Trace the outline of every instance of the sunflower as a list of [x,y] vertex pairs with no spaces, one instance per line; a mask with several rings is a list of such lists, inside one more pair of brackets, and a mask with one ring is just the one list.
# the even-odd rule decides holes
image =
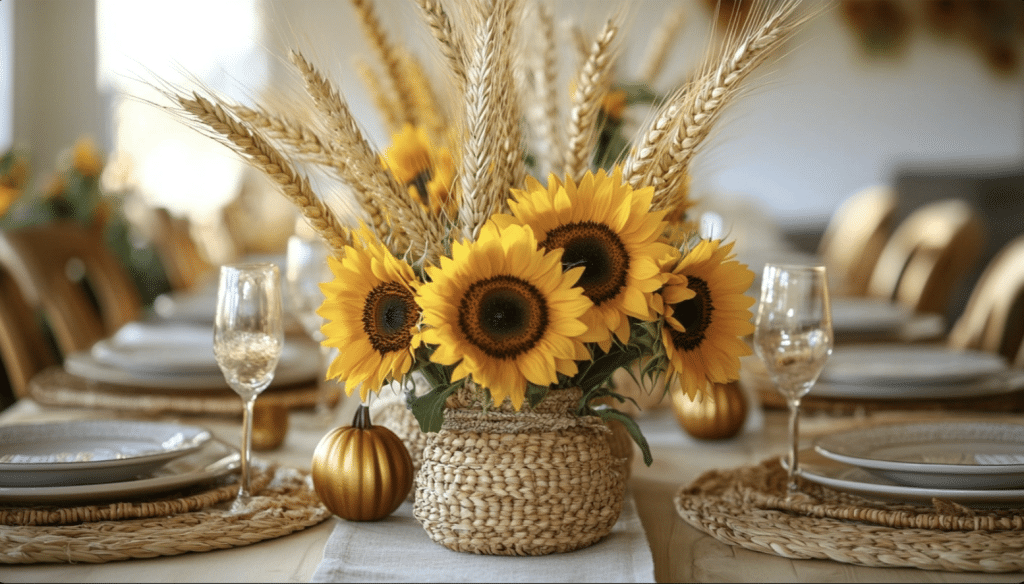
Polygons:
[[317,313],[327,320],[320,330],[326,336],[323,345],[339,349],[339,353],[328,368],[327,377],[342,379],[350,396],[355,384],[360,384],[360,398],[365,401],[370,390],[378,391],[384,384],[400,378],[409,371],[413,360],[413,351],[419,341],[417,331],[421,311],[415,301],[416,279],[411,266],[394,257],[364,226],[354,238],[354,246],[345,246],[343,259],[327,258],[335,279],[320,285],[326,298]]
[[576,360],[590,359],[590,353],[578,338],[587,328],[580,318],[592,305],[576,284],[584,270],[578,268],[563,272],[561,251],[547,252],[538,246],[532,230],[526,226],[511,225],[501,228],[489,222],[481,231],[477,241],[454,243],[451,257],[441,257],[439,266],[427,266],[429,281],[420,287],[417,299],[423,311],[423,342],[437,346],[430,359],[442,365],[456,365],[450,378],[453,382],[471,376],[473,381],[489,390],[494,403],[501,404],[507,396],[517,410],[524,401],[527,382],[547,387],[558,381],[558,374],[575,375],[578,371]]
[[605,351],[609,350],[613,334],[623,343],[628,343],[630,334],[629,316],[648,321],[657,318],[651,307],[657,307],[657,299],[653,293],[663,285],[665,279],[658,262],[678,251],[658,240],[665,226],[663,211],[650,211],[653,187],[636,190],[622,180],[621,170],[616,168],[610,177],[602,168],[596,175],[588,172],[578,184],[567,178],[564,184],[552,175],[547,188],[528,176],[525,191],[513,189],[514,199],[509,201],[510,215],[497,215],[494,220],[501,225],[519,223],[532,227],[543,248],[550,250],[563,249],[562,262],[565,268],[583,266],[584,272],[578,283],[595,306],[583,317],[589,329],[581,340],[596,343]]
[[453,158],[448,149],[436,146],[431,142],[425,129],[407,123],[401,131],[393,136],[392,145],[385,150],[382,156],[385,167],[389,169],[399,182],[406,187],[410,196],[435,215],[452,210],[451,192],[455,174],[455,166]]
[[734,242],[724,245],[718,240],[702,240],[668,270],[669,278],[662,292],[665,304],[665,325],[662,329],[663,342],[669,362],[669,376],[679,374],[682,387],[691,398],[704,389],[709,382],[725,383],[739,378],[739,357],[751,354],[751,348],[740,338],[753,332],[751,306],[755,300],[745,293],[755,277],[745,264],[735,261],[731,253]]

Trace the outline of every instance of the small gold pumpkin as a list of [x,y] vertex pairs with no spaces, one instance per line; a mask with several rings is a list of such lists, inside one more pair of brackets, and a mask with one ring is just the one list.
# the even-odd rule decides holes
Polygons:
[[690,399],[680,387],[676,387],[671,390],[673,410],[678,421],[687,433],[696,438],[714,440],[731,438],[737,435],[745,423],[748,411],[747,400],[737,382],[721,384],[717,383],[711,384],[706,394],[699,394],[694,400]]
[[314,451],[311,468],[311,474],[315,490],[326,507],[341,518],[353,521],[375,521],[386,517],[396,510],[406,498],[412,487],[414,477],[412,460],[406,446],[394,432],[383,426],[376,426],[371,423],[369,407],[361,403],[355,414],[352,425],[335,428],[321,439]]

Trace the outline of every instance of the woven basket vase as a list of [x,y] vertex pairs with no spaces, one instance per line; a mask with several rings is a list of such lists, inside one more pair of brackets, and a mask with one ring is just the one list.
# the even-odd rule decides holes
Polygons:
[[614,456],[608,444],[608,426],[597,417],[578,417],[573,413],[582,393],[577,389],[554,390],[534,409],[525,404],[517,413],[507,401],[500,407],[483,408],[472,389],[462,388],[449,398],[441,431],[428,435],[421,465],[416,477],[414,515],[433,541],[455,551],[494,555],[527,556],[574,551],[594,544],[611,531],[621,511],[626,484],[625,459]]

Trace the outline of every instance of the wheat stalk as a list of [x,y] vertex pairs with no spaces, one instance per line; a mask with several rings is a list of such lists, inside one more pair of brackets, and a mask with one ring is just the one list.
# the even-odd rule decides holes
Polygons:
[[449,70],[456,83],[457,90],[462,91],[466,84],[465,60],[463,43],[456,32],[448,15],[440,1],[432,0],[416,0],[423,17],[440,46],[441,52],[448,64]]
[[545,3],[538,1],[535,5],[538,18],[538,29],[533,44],[539,48],[537,63],[532,75],[534,94],[533,106],[528,110],[538,142],[539,165],[543,177],[564,167],[563,156],[564,148],[560,126],[557,83],[558,79],[558,68],[554,16],[549,6]]
[[359,16],[363,29],[369,40],[371,45],[376,51],[384,65],[393,86],[395,95],[401,108],[403,122],[415,125],[418,123],[417,114],[411,95],[412,91],[407,80],[404,75],[401,60],[395,48],[388,39],[386,32],[377,17],[372,0],[350,0]]
[[287,116],[272,112],[262,107],[250,107],[239,104],[221,103],[222,107],[235,117],[257,130],[266,138],[291,154],[291,158],[305,162],[330,167],[334,162],[328,146],[318,134],[307,126]]
[[336,143],[331,147],[346,156],[346,165],[337,169],[344,173],[360,204],[370,215],[378,235],[383,241],[390,238],[389,245],[394,253],[400,256],[408,253],[417,258],[430,257],[439,253],[443,240],[443,230],[428,217],[426,211],[409,196],[391,173],[380,164],[378,155],[364,138],[348,107],[334,88],[299,52],[291,51],[291,58],[305,81],[306,88]]
[[721,51],[709,51],[697,76],[667,99],[631,149],[624,162],[624,178],[634,187],[655,186],[653,209],[673,209],[686,194],[679,187],[685,179],[689,163],[711,131],[725,107],[741,93],[743,80],[793,35],[803,19],[793,20],[799,0],[787,0],[771,11],[768,1],[754,6],[755,15],[748,20],[746,27],[727,38]]
[[470,53],[466,68],[466,76],[464,134],[462,154],[462,169],[459,174],[460,191],[462,195],[459,207],[459,221],[462,225],[462,236],[473,241],[484,222],[489,216],[499,186],[493,171],[498,162],[497,142],[495,132],[497,128],[495,112],[496,102],[495,89],[497,85],[495,78],[496,69],[494,48],[496,35],[494,14],[489,14],[474,36],[475,46]]
[[495,112],[499,126],[500,173],[504,178],[499,187],[501,191],[494,194],[498,199],[493,207],[493,211],[506,211],[510,187],[523,187],[526,174],[524,155],[524,137],[521,122],[521,105],[519,99],[521,92],[516,80],[520,77],[516,69],[516,52],[523,15],[523,3],[519,0],[495,0],[496,24],[499,34],[496,40],[496,65],[498,69],[496,77],[498,102]]
[[653,208],[672,208],[679,203],[679,196],[685,196],[685,190],[677,188],[685,177],[690,162],[719,118],[725,106],[733,101],[743,88],[741,82],[794,34],[800,22],[793,19],[799,0],[781,3],[758,27],[758,18],[750,19],[751,26],[728,41],[724,49],[725,58],[698,78],[692,87],[693,91],[687,97],[664,155],[653,168],[649,180],[655,187]]
[[434,142],[439,143],[443,138],[449,124],[445,111],[437,97],[433,85],[420,60],[406,50],[400,49],[398,53],[401,61],[405,77],[409,80],[409,84],[413,91],[411,98],[420,123],[428,132]]
[[685,8],[681,5],[676,5],[669,10],[651,37],[639,68],[638,80],[646,85],[651,86],[663,69],[671,44],[677,37],[685,21]]
[[621,26],[616,18],[608,20],[600,33],[593,42],[579,73],[576,90],[572,98],[572,107],[567,132],[567,144],[565,160],[565,173],[575,181],[579,181],[589,167],[589,162],[592,155],[602,100],[609,91],[614,73],[615,51],[614,43]]
[[277,184],[284,196],[296,206],[309,224],[332,250],[339,253],[352,241],[350,231],[339,223],[336,217],[314,192],[306,179],[294,169],[285,157],[276,149],[254,128],[230,115],[222,105],[193,92],[191,97],[175,93],[170,96],[185,112],[204,127],[219,142],[229,147]]
[[388,132],[392,134],[400,130],[404,122],[404,115],[401,110],[401,106],[380,81],[377,73],[364,59],[358,59],[356,63],[357,72],[369,92],[378,112],[382,115],[385,126]]

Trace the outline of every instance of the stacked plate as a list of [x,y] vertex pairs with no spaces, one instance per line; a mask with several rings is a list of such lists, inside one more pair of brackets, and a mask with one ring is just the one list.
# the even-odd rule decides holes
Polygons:
[[[69,373],[94,381],[137,388],[196,391],[229,389],[213,353],[213,334],[211,326],[181,322],[149,321],[128,323],[109,338],[98,341],[90,350],[73,353],[66,356],[64,366]],[[271,387],[310,382],[316,379],[320,371],[321,355],[318,345],[306,337],[288,336]]]
[[1024,506],[1024,425],[1008,423],[961,421],[939,422],[886,425],[839,432],[818,438],[812,448],[804,451],[800,463],[800,475],[808,480],[841,490],[872,498],[931,502],[934,497],[966,504]]
[[926,345],[882,343],[840,345],[835,348],[811,393],[815,397],[879,399],[925,399],[971,397],[1006,393],[1024,388],[1024,371],[1009,368],[1002,357],[993,353],[970,350],[957,350],[941,345]]
[[238,450],[214,439],[208,431],[200,427],[170,423],[115,420],[82,421],[6,426],[0,427],[0,503],[50,503],[61,504],[129,498],[174,490],[214,480],[237,469],[241,461]]
[[894,335],[910,322],[914,315],[910,309],[890,301],[867,297],[838,297],[830,299],[834,333],[838,336]]

